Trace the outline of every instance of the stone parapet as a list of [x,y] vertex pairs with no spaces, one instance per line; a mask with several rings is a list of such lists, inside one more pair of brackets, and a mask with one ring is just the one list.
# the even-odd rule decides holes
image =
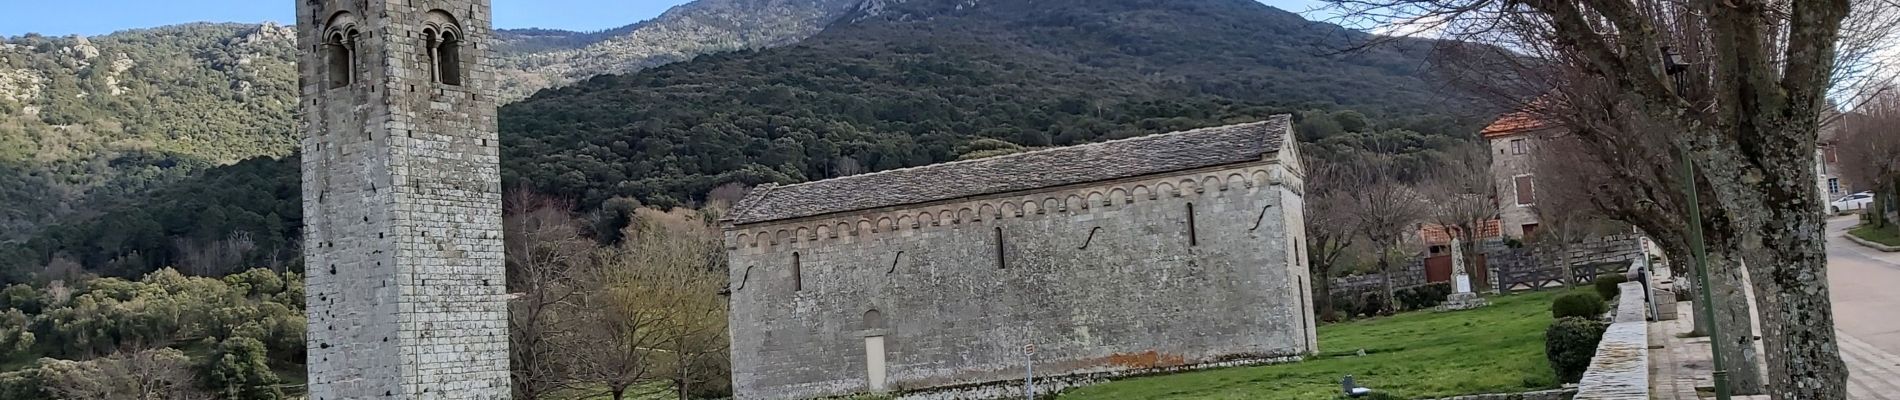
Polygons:
[[1605,333],[1589,366],[1578,385],[1578,393],[1574,398],[1580,400],[1605,399],[1634,400],[1650,398],[1648,349],[1649,341],[1642,284],[1635,282],[1627,282],[1620,285],[1621,291],[1612,324]]

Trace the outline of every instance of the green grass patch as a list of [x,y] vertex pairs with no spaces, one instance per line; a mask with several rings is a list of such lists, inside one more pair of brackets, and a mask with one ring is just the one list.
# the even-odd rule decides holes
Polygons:
[[1849,234],[1853,235],[1862,239],[1890,246],[1900,246],[1900,225],[1888,224],[1882,227],[1875,227],[1871,225],[1862,224],[1849,231]]
[[[1222,369],[1128,379],[1081,388],[1061,394],[1060,399],[1332,399],[1340,394],[1340,378],[1351,373],[1359,385],[1406,398],[1426,398],[1473,394],[1517,392],[1556,388],[1558,384],[1545,356],[1543,334],[1551,322],[1550,303],[1562,290],[1490,298],[1492,306],[1459,312],[1417,311],[1386,317],[1320,326],[1319,331],[1321,354],[1299,363]],[[1363,348],[1368,354],[1362,358],[1355,354]]]

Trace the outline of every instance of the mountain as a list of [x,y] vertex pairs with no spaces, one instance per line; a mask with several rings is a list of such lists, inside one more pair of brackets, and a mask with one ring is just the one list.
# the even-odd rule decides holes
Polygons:
[[855,10],[864,0],[699,0],[678,6],[651,20],[602,32],[586,33],[540,29],[498,31],[499,41],[498,69],[503,100],[517,100],[542,89],[566,84],[600,74],[626,72],[690,59],[701,54],[778,46],[793,43],[819,31],[838,17]]
[[278,25],[191,24],[129,31],[89,38],[27,35],[0,40],[0,205],[0,242],[18,238],[60,218],[85,212],[92,199],[120,197],[144,192],[209,167],[260,156],[288,156],[296,142],[291,126],[297,88],[294,61],[294,31]]
[[[500,114],[504,183],[574,199],[583,211],[613,211],[633,200],[655,206],[692,205],[720,185],[796,182],[990,155],[1026,148],[1074,144],[1258,119],[1293,112],[1302,141],[1336,145],[1375,140],[1421,158],[1471,138],[1487,110],[1448,92],[1428,71],[1429,41],[1404,40],[1362,51],[1340,53],[1370,37],[1246,0],[869,0],[826,15],[830,23],[796,44],[709,54],[632,73],[594,76],[503,107]],[[69,151],[67,164],[49,163],[39,150],[6,154],[11,163],[0,163],[0,185],[17,181],[62,189],[50,197],[0,186],[0,195],[54,199],[32,205],[51,209],[74,203],[53,229],[28,229],[0,248],[0,283],[25,279],[57,256],[112,275],[134,276],[168,264],[199,272],[279,264],[295,270],[299,197],[288,110],[260,109],[233,119],[255,127],[202,133],[182,128],[116,136],[85,151]],[[121,127],[163,95],[119,106],[106,102],[114,82],[96,60],[79,65],[79,39],[34,38],[35,72],[63,68],[89,80],[54,84],[62,78],[19,78],[18,65],[1,70],[0,93],[19,97],[21,82],[36,82],[32,100],[0,107],[0,139],[42,147],[74,141],[57,133],[82,127]],[[270,51],[239,52],[271,26],[204,25],[158,29],[150,32],[198,32],[208,38],[186,47],[140,63],[152,75],[208,78],[158,80],[178,87],[121,90],[126,98],[156,93],[209,93],[196,101],[204,111],[177,119],[212,124],[220,109],[292,99],[292,80],[232,79],[276,74]],[[652,22],[609,32],[511,31],[498,50],[520,54],[547,54],[591,48],[668,23]],[[142,186],[163,188],[103,196],[90,171],[144,178]],[[172,42],[160,36],[140,33],[121,38],[88,40],[103,50],[108,42]],[[792,1],[700,0],[706,4],[798,5]],[[222,148],[200,138],[243,135]],[[684,5],[667,16],[698,15]],[[29,125],[34,134],[6,130]]]
[[[212,167],[256,157],[283,157],[295,150],[294,114],[297,92],[294,29],[273,24],[187,24],[86,37],[20,36],[0,39],[0,206],[0,243],[22,240],[45,226],[69,218],[86,219],[110,208],[101,201],[133,197]],[[651,20],[601,32],[584,33],[545,29],[499,30],[496,51],[505,99],[518,99],[541,89],[602,73],[625,72],[686,59],[705,53],[782,45],[802,39],[855,7],[860,0],[700,0],[677,7]]]
[[[1483,112],[1472,100],[1454,96],[1428,72],[1427,55],[1435,42],[1403,39],[1362,51],[1342,52],[1371,37],[1246,0],[913,0],[869,3],[818,34],[792,46],[709,55],[628,75],[603,75],[504,107],[501,113],[504,182],[575,199],[585,208],[622,196],[661,206],[697,202],[712,188],[729,183],[795,182],[954,160],[969,155],[982,138],[1027,147],[1066,145],[1264,118],[1275,113],[1348,110],[1373,117],[1379,131],[1402,128],[1413,147],[1424,149],[1469,135],[1476,122],[1456,117]],[[1340,123],[1329,129],[1301,129],[1307,140],[1318,140],[1343,128]],[[1370,129],[1360,121],[1348,130]]]

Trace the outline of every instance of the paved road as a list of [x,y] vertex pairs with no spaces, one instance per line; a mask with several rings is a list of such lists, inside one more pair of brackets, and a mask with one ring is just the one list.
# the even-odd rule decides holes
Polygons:
[[1900,355],[1900,322],[1900,253],[1884,253],[1861,246],[1842,237],[1845,231],[1856,223],[1853,217],[1831,219],[1828,223],[1829,280],[1842,355],[1850,371],[1849,393],[1853,399],[1900,399]]

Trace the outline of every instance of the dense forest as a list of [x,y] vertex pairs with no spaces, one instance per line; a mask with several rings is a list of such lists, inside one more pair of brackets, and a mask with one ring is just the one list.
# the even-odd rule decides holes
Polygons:
[[[858,10],[798,45],[711,55],[631,74],[599,76],[504,107],[500,115],[504,183],[573,200],[579,212],[598,214],[600,235],[614,235],[633,208],[700,204],[715,187],[812,180],[1014,151],[1255,120],[1279,113],[1295,113],[1300,136],[1321,156],[1334,148],[1365,148],[1370,141],[1423,166],[1438,151],[1467,141],[1492,111],[1446,93],[1424,60],[1433,42],[1411,40],[1339,55],[1368,36],[1245,0],[998,0],[967,6],[952,0],[917,0]],[[288,150],[234,164],[208,151],[187,157],[148,152],[133,165],[194,165],[160,188],[93,201],[52,228],[0,246],[0,282],[41,281],[60,265],[76,264],[108,276],[133,277],[164,267],[211,276],[260,265],[296,271],[300,204],[297,160]],[[553,43],[527,46],[565,46],[561,33],[541,32]],[[45,181],[60,174],[26,174],[14,178]],[[262,136],[288,142],[292,135]]]
[[15,283],[0,290],[0,399],[204,398],[270,400],[284,398],[283,384],[302,381],[305,355],[302,276],[257,268],[219,278],[193,277],[165,268],[135,280],[70,276],[56,283],[36,286]]
[[659,205],[690,204],[715,186],[730,183],[794,182],[954,160],[962,156],[959,148],[978,139],[993,139],[1028,147],[1058,146],[1260,119],[1280,112],[1354,110],[1361,116],[1348,129],[1330,125],[1303,134],[1309,142],[1343,131],[1403,129],[1429,136],[1458,136],[1475,129],[1472,120],[1456,118],[1473,102],[1445,95],[1422,62],[1431,43],[1413,40],[1337,56],[1329,55],[1368,39],[1362,34],[1244,0],[1155,1],[1151,0],[988,1],[969,6],[957,1],[917,1],[890,5],[878,15],[856,15],[795,46],[712,55],[629,75],[605,75],[568,87],[550,90],[502,109],[503,181],[579,200],[584,208],[622,197]]

